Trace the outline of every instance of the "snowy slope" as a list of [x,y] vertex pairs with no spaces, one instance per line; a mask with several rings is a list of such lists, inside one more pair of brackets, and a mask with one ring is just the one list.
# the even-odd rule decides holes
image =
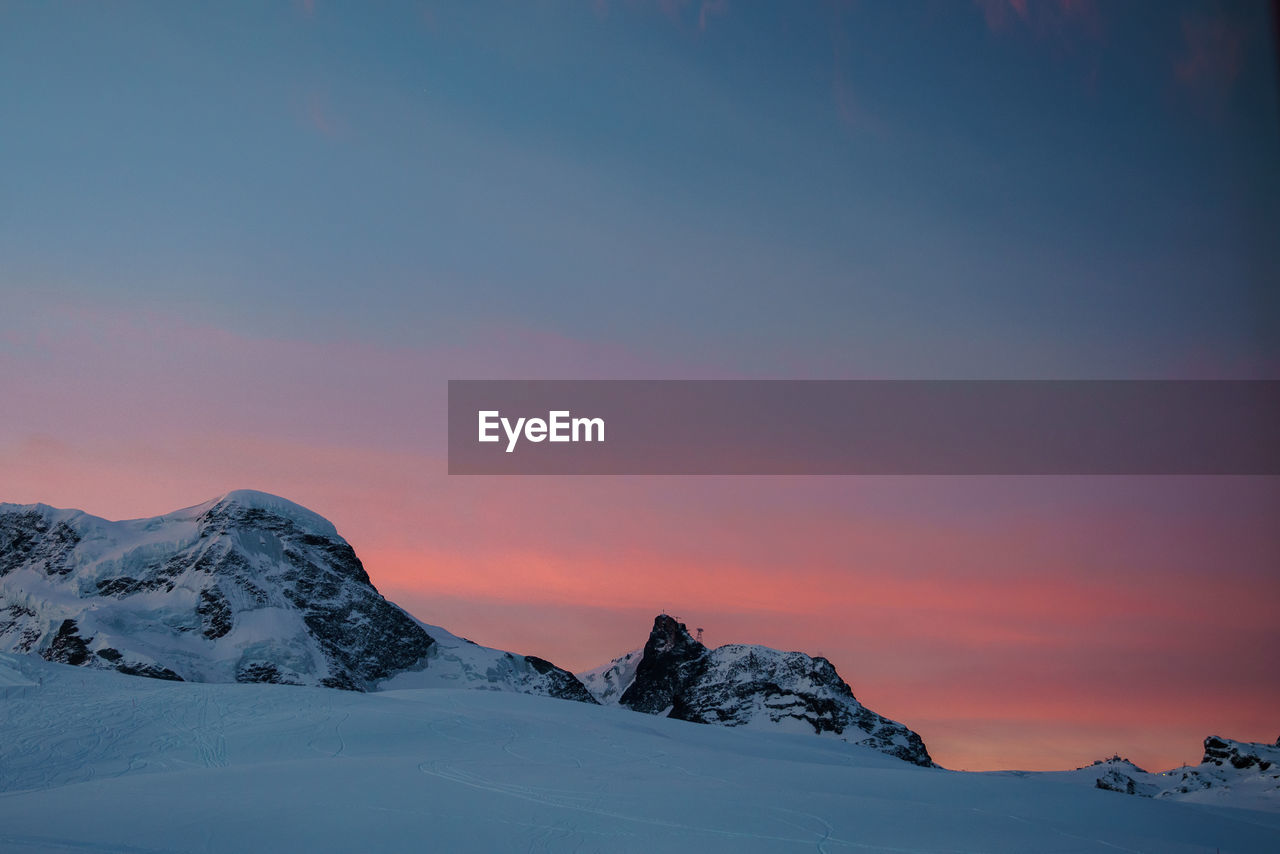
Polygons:
[[619,658],[579,677],[601,702],[614,702],[633,711],[722,726],[822,735],[867,746],[911,763],[928,766],[933,764],[921,737],[907,727],[867,709],[854,696],[850,688],[827,659],[755,645],[731,644],[710,650],[691,636],[685,625],[664,614],[657,617],[643,650]]
[[13,664],[7,657],[0,657],[0,697],[6,697],[8,691],[13,690],[37,687],[38,683]]
[[717,852],[1028,852],[1240,854],[1280,851],[1280,814],[1133,797],[1036,778],[968,774],[912,765],[836,739],[702,726],[603,707],[503,692],[426,690],[362,693],[258,684],[193,684],[144,679],[50,663],[33,656],[0,656],[0,666],[37,685],[0,701],[0,850],[17,853],[58,851],[201,852],[502,851]]
[[35,652],[52,661],[168,679],[207,682],[270,682],[366,690],[398,673],[427,669],[438,683],[453,678],[475,685],[488,678],[491,686],[592,701],[572,675],[541,660],[488,649],[489,663],[478,670],[448,651],[458,639],[415,620],[378,593],[355,553],[330,522],[302,506],[266,493],[238,490],[199,505],[154,518],[112,522],[77,511],[38,505],[0,504],[0,651]]
[[1141,797],[1247,808],[1280,812],[1280,739],[1274,745],[1236,741],[1211,735],[1204,741],[1204,756],[1200,764],[1161,772],[1149,772],[1118,756],[1071,771],[1053,772],[995,772],[1004,775],[1033,776],[1049,781],[1075,784]]
[[1211,804],[1216,803],[1264,809],[1280,809],[1280,739],[1274,744],[1241,742],[1211,735],[1205,740],[1203,760],[1199,765],[1168,772],[1162,776],[1176,780],[1171,787],[1157,796]]
[[625,692],[634,681],[637,668],[643,656],[643,648],[626,653],[603,666],[576,674],[579,680],[599,703],[606,705],[617,705]]
[[376,690],[388,691],[427,688],[466,688],[515,692],[554,697],[592,703],[597,702],[579,680],[569,673],[538,657],[522,655],[482,646],[453,634],[442,628],[418,622],[436,641],[417,667],[397,674],[377,683]]

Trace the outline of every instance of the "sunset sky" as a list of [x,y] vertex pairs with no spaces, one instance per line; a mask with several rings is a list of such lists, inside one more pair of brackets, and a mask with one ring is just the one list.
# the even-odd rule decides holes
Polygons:
[[972,769],[1074,767],[1116,752],[1157,769],[1198,760],[1205,735],[1271,742],[1280,734],[1280,479],[1165,477],[858,478],[448,477],[445,462],[445,381],[468,378],[1280,378],[1280,129],[1271,15],[1268,3],[951,0],[776,3],[706,0],[348,3],[0,3],[0,501],[43,502],[112,518],[158,515],[242,487],[282,494],[330,518],[358,552],[378,589],[419,617],[481,642],[583,669],[642,645],[659,610],[706,629],[707,643],[754,642],[828,656],[867,706],[917,729],[942,765]]

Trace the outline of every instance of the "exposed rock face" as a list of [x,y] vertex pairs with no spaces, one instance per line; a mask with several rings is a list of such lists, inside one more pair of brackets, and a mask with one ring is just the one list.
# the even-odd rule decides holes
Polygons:
[[685,626],[666,614],[656,618],[631,685],[620,698],[620,704],[637,711],[653,714],[661,713],[681,719],[690,719],[684,715],[688,700],[693,700],[697,695],[695,688],[705,670],[710,651],[691,637]]
[[[532,671],[542,677],[536,690],[529,691],[529,693],[536,693],[593,704],[597,701],[573,674],[556,666],[547,660],[531,656],[521,656]],[[517,656],[512,655],[513,660]]]
[[65,575],[71,571],[69,556],[81,538],[66,521],[51,522],[39,509],[19,508],[10,512],[0,514],[0,578],[22,567],[30,567],[49,576]]
[[[80,637],[76,621],[72,619],[67,619],[62,621],[57,632],[53,637],[48,646],[43,652],[43,656],[48,660],[79,666],[84,664],[90,660],[91,656],[84,639]],[[116,651],[111,651],[117,655]]]
[[1111,768],[1096,780],[1096,788],[1144,797],[1153,797],[1159,792],[1156,785],[1145,783],[1139,783],[1126,774]]
[[[79,512],[36,506],[0,505],[0,651],[35,652],[52,661],[167,679],[282,683],[366,690],[398,673],[428,667],[435,642],[429,630],[379,594],[354,551],[327,520],[296,504],[264,493],[237,491],[207,503],[151,519],[111,522]],[[571,674],[544,661],[513,656],[530,676],[511,689],[594,702]]]
[[[827,659],[751,645],[729,645],[710,650],[692,638],[685,626],[667,615],[657,617],[632,679],[618,699],[620,705],[638,711],[708,724],[770,728],[829,735],[873,748],[917,765],[931,766],[933,762],[917,733],[862,706]],[[621,674],[620,659],[594,673],[604,674],[612,668]],[[592,681],[588,684],[617,684],[616,680]]]
[[1242,742],[1211,735],[1204,741],[1204,754],[1200,765],[1169,772],[1167,776],[1177,781],[1160,796],[1193,795],[1197,793],[1213,794],[1223,790],[1249,791],[1256,797],[1274,801],[1280,798],[1280,740],[1276,745]]
[[1256,768],[1261,772],[1268,772],[1280,758],[1277,750],[1280,746],[1280,738],[1274,746],[1257,743],[1243,743],[1211,735],[1204,741],[1204,753],[1202,764],[1212,764],[1218,767],[1228,765],[1239,770]]

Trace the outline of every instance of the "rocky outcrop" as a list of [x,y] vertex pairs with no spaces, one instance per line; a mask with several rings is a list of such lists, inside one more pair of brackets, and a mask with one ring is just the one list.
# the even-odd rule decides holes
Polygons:
[[49,576],[61,576],[71,572],[70,555],[80,541],[80,535],[64,520],[51,521],[38,508],[22,508],[0,514],[0,579],[18,569],[27,567]]
[[1147,783],[1139,783],[1130,776],[1115,769],[1109,769],[1098,777],[1095,784],[1096,788],[1149,798],[1155,796],[1158,791],[1157,786]]
[[1241,742],[1214,735],[1205,739],[1203,759],[1199,765],[1168,772],[1167,776],[1175,781],[1160,796],[1200,795],[1205,796],[1228,790],[1249,791],[1255,796],[1273,801],[1280,800],[1280,741],[1275,744]]
[[547,660],[530,655],[522,657],[532,671],[541,677],[539,687],[529,693],[537,693],[586,703],[595,704],[596,700],[573,674],[556,666]]
[[1230,804],[1247,808],[1274,810],[1280,802],[1280,745],[1242,742],[1211,735],[1204,742],[1204,753],[1201,763],[1158,773],[1147,772],[1125,759],[1115,756],[1071,772],[1050,772],[1050,776],[1089,781],[1098,789],[1145,797],[1204,803]]
[[1239,742],[1214,735],[1205,739],[1202,764],[1212,764],[1217,767],[1228,765],[1238,770],[1256,768],[1261,772],[1268,772],[1280,759],[1280,739],[1273,745]]
[[620,704],[635,711],[687,719],[684,713],[706,668],[710,651],[689,634],[685,625],[666,615],[660,615],[656,619],[636,670],[634,680],[621,697]]
[[[617,703],[632,710],[712,725],[777,729],[826,735],[873,748],[916,765],[934,765],[919,734],[864,707],[828,660],[796,652],[784,652],[761,646],[734,644],[710,650],[691,636],[685,625],[668,615],[659,615]],[[627,672],[626,656],[588,675],[586,683],[615,691]]]

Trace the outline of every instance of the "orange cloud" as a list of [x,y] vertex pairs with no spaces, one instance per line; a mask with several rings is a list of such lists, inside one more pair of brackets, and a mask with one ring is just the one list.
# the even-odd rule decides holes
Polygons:
[[1153,766],[1193,758],[1198,739],[1212,731],[1261,740],[1280,703],[1280,686],[1271,677],[1280,548],[1273,525],[1280,492],[1273,479],[448,477],[443,457],[443,386],[450,375],[557,375],[589,362],[604,374],[649,373],[635,357],[524,329],[474,340],[502,340],[510,352],[450,346],[405,350],[338,342],[276,341],[183,322],[180,318],[78,309],[0,321],[0,343],[9,368],[0,378],[8,416],[0,427],[0,500],[50,503],[113,518],[152,516],[244,486],[283,494],[329,517],[355,548],[379,589],[418,616],[494,646],[533,652],[574,669],[586,668],[643,643],[653,615],[663,608],[706,628],[709,643],[752,642],[828,655],[867,705],[919,728],[940,761],[958,767],[1063,767],[1119,750]]

